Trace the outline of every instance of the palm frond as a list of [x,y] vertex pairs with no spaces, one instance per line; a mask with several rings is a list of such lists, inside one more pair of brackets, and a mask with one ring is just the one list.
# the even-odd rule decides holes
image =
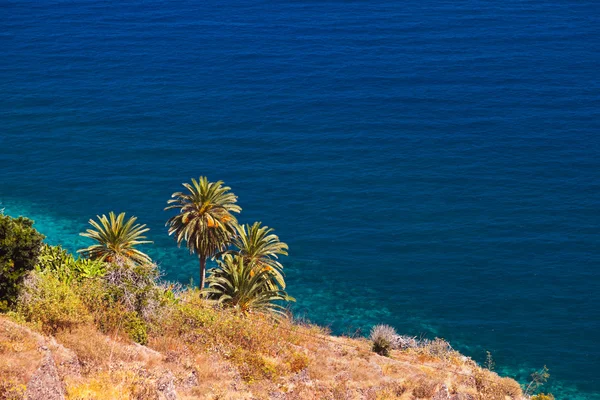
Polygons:
[[269,285],[270,279],[269,271],[260,269],[250,263],[245,262],[244,258],[227,254],[217,261],[218,266],[212,270],[208,280],[209,287],[205,291],[209,297],[215,299],[221,304],[233,307],[245,313],[254,311],[261,312],[266,312],[281,316],[285,315],[285,308],[277,302],[295,301],[292,297],[288,296],[286,292],[279,288],[273,288]]
[[201,177],[197,180],[192,179],[190,183],[183,183],[184,188],[188,191],[175,192],[168,201],[165,210],[175,209],[179,212],[167,221],[168,233],[173,236],[180,247],[184,241],[190,253],[198,255],[201,261],[201,287],[204,281],[204,273],[203,260],[214,257],[217,253],[226,249],[235,235],[238,223],[233,214],[241,212],[241,207],[237,205],[237,197],[232,193],[230,187],[224,186],[223,181],[211,182],[205,177]]
[[270,276],[281,288],[285,289],[285,283],[283,270],[283,266],[277,258],[282,255],[288,255],[288,245],[280,240],[278,236],[272,233],[275,230],[266,226],[261,226],[261,222],[256,222],[251,225],[247,224],[238,226],[237,233],[232,242],[234,249],[224,252],[224,254],[236,255],[244,258],[245,262],[255,265],[260,270],[269,271]]
[[93,227],[80,235],[96,241],[96,244],[77,251],[89,259],[124,264],[129,263],[142,264],[151,262],[151,258],[146,254],[136,249],[135,246],[143,244],[148,244],[153,242],[146,240],[144,233],[150,230],[143,224],[136,224],[137,217],[131,217],[125,221],[125,213],[121,213],[117,216],[114,212],[110,212],[108,217],[105,215],[97,216],[97,220],[90,219],[89,224]]
[[169,219],[167,223],[169,235],[173,235],[179,245],[185,242],[190,252],[211,257],[216,253],[224,249],[229,243],[235,232],[237,220],[231,213],[239,213],[242,209],[236,204],[237,198],[222,181],[209,182],[206,177],[200,177],[199,180],[192,179],[192,183],[184,183],[183,186],[189,191],[173,193],[172,199],[168,200],[168,205],[164,210],[176,209],[180,212]]

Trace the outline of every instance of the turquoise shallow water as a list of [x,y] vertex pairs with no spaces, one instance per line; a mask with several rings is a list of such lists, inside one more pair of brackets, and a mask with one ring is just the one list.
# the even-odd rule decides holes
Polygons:
[[553,376],[548,388],[564,399],[599,399],[600,274],[600,173],[599,6],[593,1],[421,2],[283,2],[277,3],[123,1],[109,5],[85,0],[60,1],[2,2],[0,50],[0,200],[7,213],[30,215],[51,243],[63,243],[72,251],[86,244],[78,235],[90,217],[113,210],[133,213],[150,226],[154,245],[147,248],[169,279],[185,282],[197,274],[196,261],[166,237],[164,203],[180,183],[202,174],[226,181],[240,198],[243,222],[259,220],[273,227],[291,249],[285,262],[289,292],[298,299],[294,311],[339,333],[368,330],[374,323],[389,323],[405,334],[445,337],[461,350],[481,361],[489,349],[501,371],[524,381],[532,370],[547,364]]

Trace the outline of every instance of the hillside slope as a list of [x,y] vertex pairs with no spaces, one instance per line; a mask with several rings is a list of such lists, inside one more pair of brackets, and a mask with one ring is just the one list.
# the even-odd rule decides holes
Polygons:
[[94,324],[83,324],[59,331],[51,336],[38,333],[30,324],[18,323],[6,316],[0,316],[0,398],[13,399],[237,399],[415,399],[456,400],[523,399],[518,383],[481,368],[468,358],[442,346],[431,345],[427,348],[393,351],[388,358],[372,353],[370,342],[364,339],[330,336],[319,327],[295,324],[289,321],[277,322],[261,315],[241,316],[227,310],[217,309],[199,300],[196,304],[165,320],[160,334],[149,335],[146,347],[135,343],[119,330],[103,335]]

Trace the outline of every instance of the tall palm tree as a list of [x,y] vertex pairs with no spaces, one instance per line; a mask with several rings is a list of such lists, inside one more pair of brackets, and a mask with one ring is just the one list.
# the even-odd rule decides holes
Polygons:
[[117,217],[114,212],[110,212],[108,217],[105,215],[97,216],[98,222],[90,218],[89,223],[95,229],[87,229],[85,233],[80,233],[80,235],[94,240],[98,243],[77,251],[92,260],[98,260],[120,264],[143,264],[151,262],[151,258],[146,254],[136,249],[135,246],[150,243],[143,234],[149,230],[145,224],[135,224],[137,217],[131,217],[125,222],[125,213],[120,213]]
[[223,186],[223,181],[211,182],[205,177],[201,176],[198,180],[192,179],[191,183],[183,183],[188,192],[177,192],[172,195],[165,210],[178,209],[180,212],[167,221],[169,235],[174,235],[178,245],[185,241],[190,253],[198,255],[200,266],[200,288],[204,287],[205,281],[206,261],[225,249],[230,243],[236,232],[237,220],[231,213],[238,213],[242,210],[236,203],[238,198],[231,192],[229,187]]
[[256,222],[252,225],[246,224],[242,225],[237,228],[237,235],[233,238],[232,243],[235,249],[224,252],[227,254],[234,254],[243,258],[245,262],[257,266],[259,270],[265,270],[269,272],[269,276],[282,288],[285,289],[285,284],[283,270],[283,266],[278,260],[278,255],[288,255],[288,245],[280,240],[278,236],[272,233],[275,230],[266,226],[261,226],[261,222]]
[[278,287],[273,288],[269,287],[269,271],[260,268],[245,261],[243,257],[227,254],[217,261],[217,267],[212,269],[208,280],[209,288],[205,290],[210,296],[222,304],[233,307],[244,313],[252,311],[267,312],[281,316],[285,315],[285,308],[275,302],[286,301],[295,301],[293,297],[288,296],[286,292]]

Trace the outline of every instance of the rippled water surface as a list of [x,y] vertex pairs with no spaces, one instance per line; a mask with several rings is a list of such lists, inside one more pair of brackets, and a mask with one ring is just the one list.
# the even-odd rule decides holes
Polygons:
[[197,274],[196,260],[175,245],[165,232],[165,202],[181,183],[199,175],[226,181],[240,198],[243,222],[259,220],[273,227],[290,246],[290,256],[285,260],[289,292],[298,299],[295,311],[340,333],[368,330],[375,323],[389,323],[405,334],[445,337],[462,351],[481,361],[490,350],[500,370],[525,382],[530,371],[548,364],[552,377],[549,389],[565,399],[598,399],[600,360],[600,233],[600,51],[600,7],[598,1],[325,1],[246,2],[125,0],[116,2],[3,0],[0,5],[0,198],[7,213],[29,215],[51,243],[62,243],[72,250],[87,243],[78,236],[89,217],[112,210],[133,213],[150,226],[155,245],[147,249],[170,279],[185,282]]

